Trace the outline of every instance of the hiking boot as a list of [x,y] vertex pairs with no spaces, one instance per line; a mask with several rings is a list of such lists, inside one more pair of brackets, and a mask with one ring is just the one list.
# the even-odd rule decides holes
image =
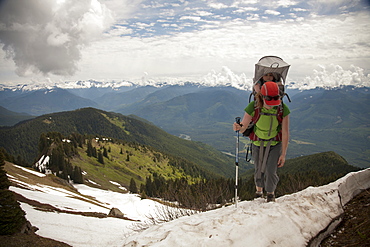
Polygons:
[[263,196],[263,192],[260,192],[256,191],[255,196],[254,198],[257,199],[258,198],[262,198]]
[[275,202],[275,195],[271,193],[268,193],[267,196],[267,202]]

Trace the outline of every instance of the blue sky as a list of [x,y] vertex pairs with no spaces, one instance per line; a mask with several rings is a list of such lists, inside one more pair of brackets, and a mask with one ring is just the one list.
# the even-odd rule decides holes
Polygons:
[[319,6],[318,2],[300,1],[199,1],[143,1],[140,10],[136,13],[134,17],[127,20],[123,23],[117,23],[116,26],[121,26],[131,30],[130,36],[147,37],[161,35],[174,35],[180,32],[190,32],[199,31],[207,29],[216,29],[225,24],[233,20],[239,20],[244,23],[251,23],[264,22],[268,23],[275,22],[285,22],[300,21],[313,15],[336,15],[348,12],[362,11],[363,7],[359,4],[352,4],[346,5],[342,3],[335,4],[335,1],[328,1],[326,5],[324,0]]
[[0,73],[0,84],[8,85],[29,82],[49,84],[71,80],[126,80],[146,82],[151,81],[177,81],[236,80],[240,83],[252,80],[254,65],[262,56],[269,55],[279,56],[292,65],[287,80],[303,84],[337,83],[369,85],[370,59],[370,27],[368,23],[370,19],[369,1],[315,0],[283,0],[277,1],[259,0],[169,1],[113,0],[84,0],[80,1],[64,0],[53,1],[43,0],[7,0],[0,2]]

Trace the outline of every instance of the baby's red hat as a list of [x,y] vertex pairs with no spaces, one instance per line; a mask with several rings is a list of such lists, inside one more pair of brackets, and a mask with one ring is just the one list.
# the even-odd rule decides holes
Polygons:
[[[279,96],[279,88],[276,82],[269,81],[267,82],[266,82],[262,85],[261,92],[263,96],[269,96],[274,97]],[[281,100],[280,99],[276,99],[268,100],[264,99],[266,105],[272,106],[276,106],[281,104]]]

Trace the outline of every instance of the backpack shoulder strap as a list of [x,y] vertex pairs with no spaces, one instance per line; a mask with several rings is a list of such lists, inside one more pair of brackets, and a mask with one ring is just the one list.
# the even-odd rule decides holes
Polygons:
[[256,124],[258,121],[260,117],[261,113],[261,109],[259,107],[258,108],[256,103],[255,102],[254,114],[251,120],[251,123]]
[[282,104],[278,106],[277,113],[277,119],[280,125],[282,123],[284,110],[283,103],[280,103]]

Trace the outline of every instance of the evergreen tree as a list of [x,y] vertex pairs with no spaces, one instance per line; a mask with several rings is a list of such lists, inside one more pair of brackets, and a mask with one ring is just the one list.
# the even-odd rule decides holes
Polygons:
[[153,187],[151,178],[150,176],[146,178],[146,182],[145,189],[146,195],[150,196],[151,198],[153,195]]
[[102,164],[104,164],[104,160],[103,155],[99,150],[98,155],[98,162]]
[[64,168],[57,173],[58,177],[62,178],[63,179],[68,181],[68,172],[66,166]]
[[103,156],[107,158],[108,158],[108,152],[106,148],[104,146],[103,151]]
[[5,164],[4,157],[3,153],[0,150],[0,190],[7,189],[9,188],[10,184],[10,183],[7,177],[6,172],[3,168]]
[[83,176],[81,168],[77,166],[75,166],[73,170],[73,172],[72,179],[74,183],[84,184],[82,183],[84,183],[83,178]]
[[140,193],[145,193],[145,185],[142,183],[140,186]]
[[0,147],[0,151],[3,155],[4,156],[4,160],[8,161],[12,163],[15,163],[15,160],[13,156],[8,153],[7,152],[4,147]]
[[93,146],[92,151],[92,156],[96,158],[98,157],[97,151],[95,146],[94,148]]
[[19,203],[16,200],[12,191],[8,190],[10,183],[4,170],[3,167],[5,164],[2,152],[0,152],[0,235],[10,235],[19,232],[23,226],[26,222],[25,213],[21,208]]
[[49,167],[52,172],[54,172],[63,171],[63,170],[65,166],[65,162],[63,149],[59,146],[52,150],[52,152],[49,163]]
[[93,154],[93,147],[91,141],[92,140],[89,140],[87,146],[87,151],[86,152],[89,157],[95,156]]
[[45,149],[49,147],[50,145],[50,144],[45,133],[42,133],[40,137],[38,145],[38,149],[39,153],[43,153]]
[[138,193],[138,192],[135,180],[132,178],[131,177],[129,189],[130,192],[135,194]]

